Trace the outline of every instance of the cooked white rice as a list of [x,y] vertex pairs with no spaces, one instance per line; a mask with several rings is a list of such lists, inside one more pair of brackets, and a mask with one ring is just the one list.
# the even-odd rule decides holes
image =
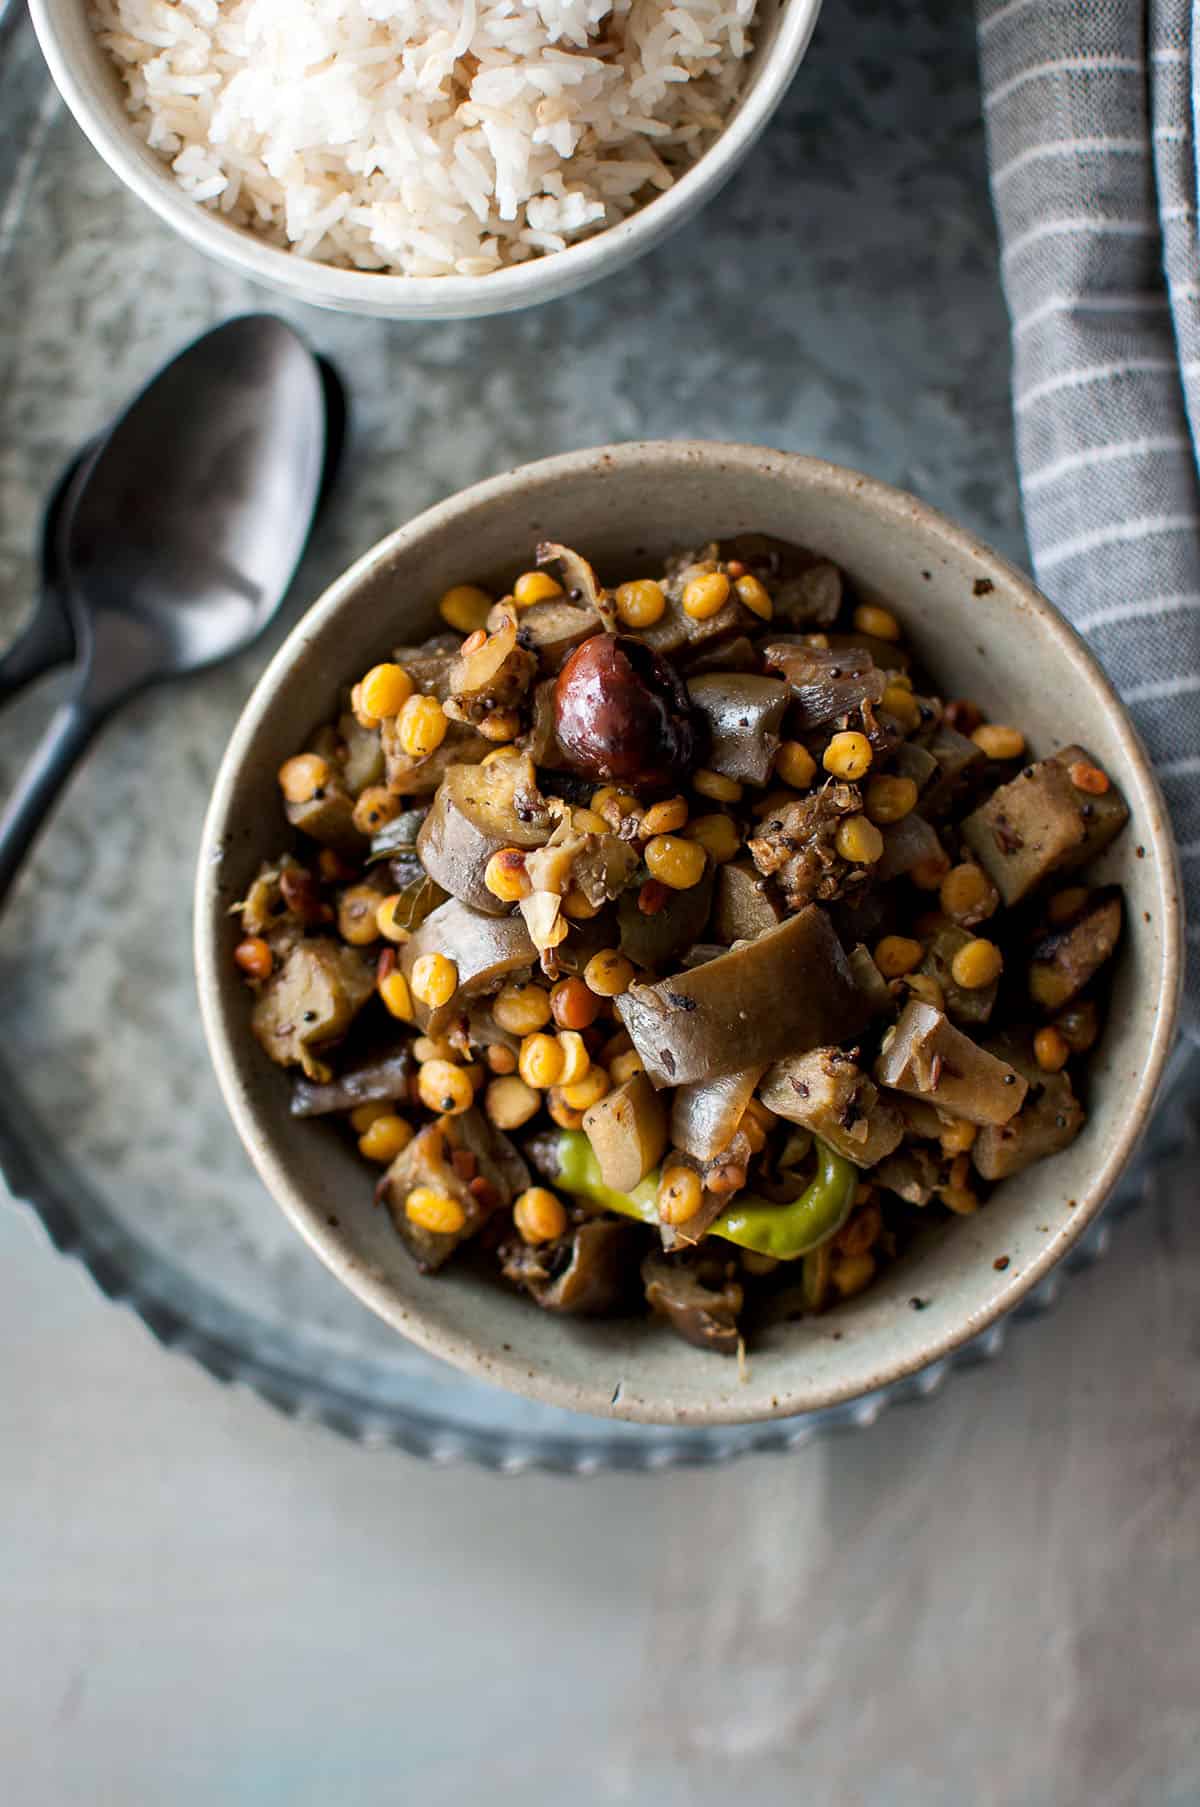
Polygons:
[[93,25],[124,79],[133,122],[193,199],[301,256],[344,266],[414,275],[483,274],[566,245],[622,218],[671,183],[718,135],[738,92],[756,0],[90,0]]

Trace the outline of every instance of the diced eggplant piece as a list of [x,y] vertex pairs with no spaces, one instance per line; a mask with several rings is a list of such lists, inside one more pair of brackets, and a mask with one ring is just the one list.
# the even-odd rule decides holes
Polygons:
[[410,984],[413,964],[422,954],[439,952],[455,963],[459,979],[457,991],[445,1005],[434,1008],[413,999],[415,1017],[421,1032],[436,1036],[460,1014],[472,999],[498,988],[509,974],[534,963],[537,955],[521,915],[489,918],[454,897],[433,911],[401,950],[401,970]]
[[409,1078],[416,1069],[410,1045],[406,1043],[387,1053],[360,1060],[345,1069],[333,1080],[322,1084],[303,1078],[294,1081],[290,1110],[294,1117],[307,1118],[354,1110],[362,1104],[398,1101],[407,1098]]
[[963,836],[996,885],[1007,907],[1020,902],[1049,877],[1082,864],[1108,845],[1127,820],[1127,808],[1113,786],[1100,798],[1074,786],[1069,770],[1078,763],[1093,765],[1081,748],[1070,747],[1060,754],[1025,768],[1016,778],[998,788],[963,824]]
[[727,946],[738,940],[748,940],[776,926],[780,920],[781,911],[770,893],[767,881],[753,865],[740,861],[730,861],[720,866],[716,871],[712,917],[712,932]]
[[739,1283],[723,1278],[719,1287],[709,1287],[694,1265],[652,1253],[643,1260],[641,1272],[647,1302],[655,1313],[665,1318],[678,1335],[694,1346],[727,1355],[736,1355],[739,1342],[737,1318],[744,1301],[743,1288]]
[[907,1135],[918,1140],[938,1141],[948,1119],[942,1117],[932,1104],[925,1103],[921,1099],[896,1091],[885,1091],[885,1095],[899,1112]]
[[341,1039],[374,990],[374,974],[356,950],[327,937],[315,937],[297,942],[258,993],[252,1016],[252,1030],[269,1057],[281,1066],[300,1065],[309,1078],[326,1080],[329,1071],[316,1056],[316,1050]]
[[450,674],[459,654],[462,637],[452,632],[439,632],[418,645],[402,646],[394,650],[393,657],[409,674],[417,691],[434,696],[444,702],[450,695]]
[[417,838],[417,851],[426,872],[448,893],[485,914],[505,914],[511,906],[497,899],[485,883],[486,867],[493,854],[510,847],[531,851],[547,842],[555,822],[541,795],[534,766],[527,754],[482,765],[451,766],[439,786]]
[[[688,889],[671,891],[660,909],[648,915],[639,908],[639,887],[631,886],[622,893],[617,904],[620,948],[637,966],[657,971],[678,959],[683,950],[695,943],[704,930],[708,920],[715,879],[711,864],[698,883]],[[573,925],[572,940],[581,925]]]
[[[1076,864],[1085,865],[1100,854],[1119,834],[1129,820],[1129,810],[1118,788],[1110,779],[1109,788],[1099,796],[1089,791],[1079,792],[1084,823],[1084,839]],[[1071,777],[1073,766],[1095,767],[1095,762],[1082,746],[1073,743],[1054,756]]]
[[716,643],[705,648],[688,659],[687,666],[689,679],[707,672],[736,673],[759,671],[759,657],[752,641],[745,635],[737,635],[732,639]]
[[[939,814],[970,778],[985,765],[985,754],[972,740],[942,723],[938,725],[928,741],[928,752],[935,765],[935,771],[922,781],[922,810],[932,814]],[[926,750],[913,746],[913,753]]]
[[894,1029],[888,1032],[874,1070],[880,1084],[918,1097],[955,1116],[980,1124],[1007,1123],[1019,1110],[1028,1088],[1025,1080],[1010,1066],[991,1055],[955,1027],[941,1010],[914,999],[906,1005]]
[[929,1203],[941,1181],[941,1163],[925,1147],[901,1147],[871,1171],[871,1180],[911,1205],[923,1207]]
[[621,1311],[633,1304],[633,1275],[642,1233],[638,1225],[599,1217],[577,1224],[555,1242],[534,1247],[518,1241],[504,1245],[499,1252],[505,1277],[528,1292],[541,1308],[566,1315],[597,1316]]
[[921,793],[940,770],[936,757],[925,747],[911,741],[905,741],[897,748],[894,760],[895,770],[898,775],[911,778]]
[[709,1162],[732,1144],[763,1070],[759,1065],[730,1072],[720,1077],[701,1079],[676,1088],[671,1099],[670,1136],[672,1144],[701,1163]]
[[332,849],[346,858],[356,862],[365,857],[369,843],[353,822],[354,799],[340,783],[332,782],[321,788],[311,799],[301,803],[286,802],[284,806],[289,823],[318,844]]
[[538,566],[557,564],[568,600],[596,618],[598,628],[610,633],[618,633],[620,629],[614,602],[610,594],[599,582],[591,564],[576,551],[560,543],[545,541],[535,549]]
[[399,744],[398,717],[384,719],[380,730],[388,786],[396,795],[406,797],[427,797],[434,793],[450,767],[456,764],[478,764],[495,748],[494,744],[470,726],[454,721],[450,722],[443,742],[427,757],[417,759],[405,752]]
[[584,640],[601,629],[602,621],[593,609],[563,600],[549,600],[533,604],[522,611],[519,620],[519,642],[536,656],[539,674],[544,677],[556,675],[568,655]]
[[827,636],[831,648],[838,651],[849,648],[866,653],[880,670],[886,673],[900,672],[907,673],[912,662],[910,651],[898,643],[882,639],[874,635],[857,631],[845,633],[831,633]]
[[693,704],[708,724],[709,746],[704,761],[708,768],[730,778],[759,785],[767,783],[780,741],[780,725],[791,697],[789,687],[781,680],[732,672],[713,672],[689,679],[687,688]]
[[1072,1001],[1113,953],[1120,939],[1123,917],[1123,899],[1119,887],[1111,886],[1091,891],[1079,916],[1045,934],[1034,946],[1029,973],[1029,992],[1035,1003],[1048,1012],[1059,1011]]
[[564,762],[565,756],[558,744],[556,730],[555,679],[551,678],[538,683],[534,689],[532,703],[532,718],[529,731],[522,741],[540,774],[545,777],[546,773]]
[[884,883],[907,874],[923,862],[945,860],[948,869],[949,864],[936,831],[924,816],[913,811],[898,822],[883,827],[884,852],[873,868],[876,878]]
[[998,1181],[1016,1174],[1038,1161],[1061,1151],[1074,1141],[1087,1119],[1066,1072],[1048,1073],[1040,1068],[1033,1056],[1029,1038],[1013,1032],[988,1045],[999,1057],[1011,1063],[1028,1082],[1028,1091],[1020,1112],[1009,1123],[982,1128],[972,1148],[972,1160],[982,1179]]
[[864,1027],[869,1013],[825,913],[816,906],[807,906],[775,928],[697,968],[670,976],[652,985],[636,983],[617,1001],[617,1009],[652,1082],[658,1087],[716,1076],[855,1035]]
[[[529,1182],[529,1169],[509,1138],[493,1127],[475,1107],[458,1116],[440,1118],[424,1127],[395,1159],[380,1182],[378,1196],[386,1203],[400,1236],[424,1273],[438,1269],[462,1242],[474,1236],[495,1210],[505,1209]],[[404,1207],[410,1193],[423,1185],[461,1204],[465,1221],[457,1232],[429,1232],[408,1218]]]
[[988,1023],[994,1008],[999,986],[998,979],[987,986],[972,989],[959,986],[952,975],[952,963],[959,950],[975,938],[972,932],[949,922],[936,931],[930,940],[919,971],[935,979],[944,994],[946,1014],[956,1023],[975,1025]]
[[873,1016],[895,1015],[897,1007],[896,999],[866,946],[861,943],[852,948],[848,960],[853,976]]
[[886,684],[884,674],[877,669],[869,655],[858,648],[835,649],[810,646],[803,638],[780,636],[764,645],[761,651],[766,664],[782,672],[793,693],[795,719],[798,731],[804,732],[827,726],[863,707],[863,703],[880,704]]
[[643,1073],[637,1073],[584,1112],[583,1129],[590,1141],[605,1185],[619,1192],[631,1192],[659,1162],[667,1145],[667,1112],[664,1100],[656,1093]]
[[772,596],[775,619],[797,628],[818,629],[830,626],[839,615],[843,598],[843,581],[837,566],[808,550],[769,535],[743,533],[721,543],[721,557],[738,561],[766,585]]
[[835,1047],[822,1047],[778,1062],[768,1070],[759,1089],[762,1102],[778,1115],[811,1131],[846,1159],[861,1167],[871,1167],[893,1152],[902,1139],[903,1124],[899,1114],[851,1057]]

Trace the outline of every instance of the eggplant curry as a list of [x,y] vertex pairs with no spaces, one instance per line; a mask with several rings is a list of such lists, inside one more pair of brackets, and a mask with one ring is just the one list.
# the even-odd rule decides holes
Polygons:
[[1100,1032],[1102,976],[1122,932],[1122,894],[1079,876],[1128,818],[1116,785],[1080,745],[1033,759],[1019,727],[986,721],[972,700],[935,695],[890,609],[854,591],[835,565],[780,541],[749,534],[674,557],[659,574],[604,588],[579,553],[549,542],[500,599],[467,584],[440,599],[446,630],[373,666],[277,777],[293,845],[260,873],[241,905],[236,961],[253,995],[252,1029],[267,1056],[295,1072],[293,1114],[335,1117],[376,1172],[375,1197],[424,1273],[459,1258],[485,1263],[542,1308],[571,1315],[647,1311],[700,1347],[731,1354],[762,1325],[858,1295],[924,1220],[979,1210],[990,1187],[1066,1147],[1084,1124],[1079,1068]]

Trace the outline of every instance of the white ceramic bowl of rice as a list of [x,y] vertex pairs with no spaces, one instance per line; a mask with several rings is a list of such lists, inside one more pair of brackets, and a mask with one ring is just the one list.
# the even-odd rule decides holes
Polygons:
[[297,300],[335,309],[396,318],[451,318],[505,312],[561,296],[626,264],[662,240],[717,191],[750,149],[784,94],[806,50],[821,0],[30,0],[31,15],[54,80],[80,126],[117,176],[189,242],[224,264]]

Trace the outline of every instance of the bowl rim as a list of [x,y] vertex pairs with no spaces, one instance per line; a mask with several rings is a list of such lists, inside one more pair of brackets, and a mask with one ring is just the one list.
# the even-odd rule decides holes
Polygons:
[[88,73],[79,70],[59,26],[59,10],[66,5],[86,9],[87,0],[29,0],[31,20],[55,85],[83,133],[116,176],[159,217],[198,250],[271,287],[319,306],[398,318],[479,317],[551,300],[600,278],[653,247],[711,197],[733,173],[771,119],[805,56],[823,0],[781,0],[777,35],[752,78],[735,100],[733,115],[712,145],[666,190],[620,222],[561,250],[481,276],[410,277],[391,272],[344,270],[271,245],[192,199],[176,182],[167,164],[144,144],[128,119],[103,101]]
[[971,562],[985,578],[1014,588],[1062,654],[1106,705],[1124,760],[1155,808],[1143,828],[1148,862],[1156,881],[1161,945],[1155,1013],[1136,1084],[1129,1090],[1119,1132],[1107,1147],[1059,1235],[1008,1279],[1000,1277],[991,1301],[939,1330],[930,1325],[910,1356],[883,1362],[868,1380],[779,1386],[762,1409],[740,1411],[731,1399],[688,1409],[687,1422],[719,1425],[786,1417],[838,1405],[919,1372],[954,1353],[1016,1307],[1065,1258],[1097,1216],[1144,1132],[1176,1034],[1183,977],[1183,919],[1181,873],[1167,806],[1143,742],[1111,682],[1078,633],[1016,566],[920,499],[877,478],[809,455],[726,441],[629,441],[556,455],[483,480],[437,503],[379,540],[325,589],[278,648],[250,694],[220,763],[201,837],[194,900],[194,953],[202,1023],[218,1081],[241,1141],[268,1190],[321,1260],[359,1299],[410,1340],[467,1373],[537,1400],[602,1417],[616,1415],[650,1423],[677,1422],[677,1416],[630,1384],[615,1415],[603,1380],[591,1391],[504,1348],[489,1350],[444,1330],[398,1299],[386,1278],[350,1260],[320,1210],[310,1205],[271,1143],[237,1068],[246,1051],[245,1025],[234,1024],[234,981],[221,957],[221,929],[229,906],[218,885],[219,862],[211,856],[230,831],[230,804],[254,742],[297,658],[312,638],[349,606],[362,583],[382,567],[394,568],[417,542],[516,490],[545,493],[562,480],[632,468],[650,475],[699,465],[736,466],[779,475],[818,494],[851,491],[869,512],[918,528],[933,552],[943,549]]

